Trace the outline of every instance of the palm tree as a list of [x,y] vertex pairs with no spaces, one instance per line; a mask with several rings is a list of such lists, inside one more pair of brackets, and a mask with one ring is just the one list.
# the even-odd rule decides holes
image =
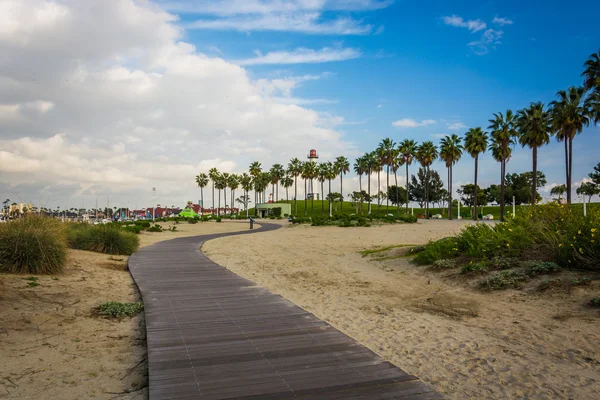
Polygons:
[[[257,185],[258,181],[259,177],[262,173],[261,163],[257,161],[253,162],[252,162],[249,168],[249,174],[253,179],[253,184],[255,191],[255,217],[257,214],[257,210],[256,206],[258,203],[258,194]],[[258,186],[260,186],[259,182]]]
[[[338,156],[340,157],[337,157],[334,163],[335,168],[337,172],[340,176],[340,194],[342,195],[341,200],[342,204],[343,203],[344,196],[343,198],[343,175],[344,175],[350,171],[350,164],[347,158],[343,156]],[[342,209],[343,209],[343,205],[342,205]]]
[[203,193],[203,188],[207,186],[208,184],[209,179],[206,173],[201,173],[200,174],[196,176],[196,183],[201,190],[201,201],[202,205],[201,210],[200,210],[202,214],[202,208],[204,208]]
[[399,145],[399,150],[403,159],[404,163],[406,167],[406,214],[408,214],[409,202],[409,190],[408,186],[409,178],[409,167],[413,162],[417,149],[417,145],[416,141],[409,139],[404,139]]
[[[363,156],[366,168],[366,173],[368,181],[368,193],[370,199],[371,197],[371,176],[377,165],[377,161],[375,156],[373,152],[367,153]],[[372,202],[369,200],[368,209],[368,214],[371,215],[371,206]]]
[[248,201],[249,191],[252,190],[252,177],[246,173],[243,173],[240,179],[241,186],[245,193],[245,200],[244,204],[245,206],[246,216],[248,216]]
[[[362,192],[362,175],[365,174],[368,169],[367,163],[365,162],[365,158],[364,156],[362,157],[357,157],[353,165],[353,169],[354,171],[357,175],[359,179],[359,191]],[[361,203],[361,214],[362,212],[362,201]]]
[[448,171],[448,219],[452,221],[452,169],[454,164],[456,164],[462,155],[463,148],[462,143],[462,139],[455,134],[450,135],[452,136],[446,136],[441,140],[440,151],[440,158],[444,161]]
[[213,207],[212,214],[214,215],[215,191],[215,186],[217,179],[218,181],[219,174],[218,170],[215,168],[211,168],[209,171],[209,177],[212,182],[212,209]]
[[235,195],[235,191],[240,185],[240,178],[239,176],[235,174],[231,174],[228,180],[228,187],[230,188],[231,192],[231,197],[230,195],[231,201],[230,214],[233,215],[233,210]]
[[277,202],[278,200],[278,193],[279,181],[284,177],[285,173],[283,166],[280,164],[274,164],[271,169],[270,171],[271,177],[271,182],[275,188],[275,186],[276,185],[277,188],[275,192],[275,189],[273,195],[274,197],[274,201]]
[[399,149],[395,148],[393,150],[393,154],[391,166],[394,173],[394,180],[396,188],[397,213],[399,216],[400,212],[400,207],[399,190],[397,178],[397,172],[404,163],[404,161],[402,157]]
[[223,173],[222,176],[223,191],[224,199],[224,214],[227,214],[227,207],[226,194],[229,182],[230,176],[230,174],[228,173]]
[[307,165],[313,163],[311,162],[302,162],[302,165],[301,176],[304,181],[305,202],[304,205],[304,216],[308,215],[307,214],[307,209],[308,191],[308,187],[307,183],[310,178],[311,173],[310,169],[311,167]]
[[[386,191],[389,190],[389,175],[390,167],[393,162],[394,152],[396,144],[393,140],[389,138],[384,138],[380,143],[378,147],[378,152],[381,156],[381,165],[386,167],[387,182]],[[389,212],[389,195],[386,199],[386,213]]]
[[[307,179],[310,180],[310,186],[312,191],[311,196],[311,218],[314,214],[314,180],[317,176],[317,168],[316,163],[312,162],[313,161],[309,161],[304,163],[303,169],[305,184]],[[306,214],[306,204],[305,202],[305,216]]]
[[479,127],[477,128],[471,128],[465,135],[465,149],[474,159],[475,163],[473,197],[473,220],[477,221],[478,217],[477,208],[478,188],[477,184],[478,172],[478,158],[480,153],[484,153],[487,148],[488,138],[488,134]]
[[328,170],[327,163],[320,163],[317,167],[317,178],[318,180],[321,184],[321,194],[322,212],[322,216],[324,216],[324,183],[328,176],[329,171]]
[[587,90],[593,90],[598,94],[600,91],[600,49],[595,53],[591,54],[584,64],[584,72],[581,74],[584,78],[584,88]]
[[[380,184],[380,174],[383,168],[383,164],[384,162],[385,156],[384,152],[382,148],[378,148],[373,152],[374,156],[374,170],[377,171],[377,197],[381,193]],[[377,211],[379,216],[380,212],[381,203],[378,199],[378,207]]]
[[288,174],[292,176],[294,180],[294,215],[297,215],[297,180],[298,176],[302,173],[302,162],[297,158],[293,158],[288,164]]
[[289,203],[289,193],[288,189],[294,184],[294,180],[288,175],[285,175],[281,181],[282,186],[285,188],[286,192],[286,203]]
[[331,217],[332,215],[331,196],[330,197],[331,191],[331,186],[332,180],[336,178],[337,176],[337,171],[333,163],[329,161],[325,163],[326,176],[328,181],[328,194],[327,199],[328,197],[329,216]]
[[420,163],[426,171],[425,188],[425,214],[426,218],[429,218],[429,190],[430,170],[430,166],[434,160],[438,158],[438,151],[436,147],[433,142],[429,141],[425,141],[418,147],[416,153],[416,157]]
[[492,152],[492,155],[496,161],[500,162],[501,166],[500,204],[500,220],[504,222],[505,202],[505,187],[506,165],[512,154],[511,146],[515,144],[515,139],[518,135],[516,128],[516,117],[511,110],[507,110],[505,115],[501,112],[494,115],[494,119],[489,119],[490,126],[487,128],[491,130],[491,143],[489,148]]
[[594,124],[598,124],[600,121],[600,90],[592,93],[586,98],[585,105],[586,108],[589,112],[589,116],[591,120],[593,120]]
[[519,131],[519,141],[523,147],[527,146],[532,149],[532,159],[533,164],[531,198],[532,210],[535,206],[537,185],[537,151],[540,146],[550,143],[551,122],[550,113],[546,110],[542,102],[533,103],[527,108],[519,111],[517,119],[517,124]]
[[571,203],[573,138],[578,134],[581,133],[584,127],[589,125],[590,121],[589,116],[589,110],[584,102],[585,90],[583,87],[569,87],[568,91],[562,90],[557,93],[559,100],[551,102],[551,113],[553,129],[556,134],[557,141],[564,141],[565,145],[566,181],[567,204]]
[[217,188],[218,192],[218,200],[217,211],[217,215],[220,216],[220,210],[221,190],[225,189],[225,184],[224,180],[223,175],[219,175],[215,183],[215,187]]

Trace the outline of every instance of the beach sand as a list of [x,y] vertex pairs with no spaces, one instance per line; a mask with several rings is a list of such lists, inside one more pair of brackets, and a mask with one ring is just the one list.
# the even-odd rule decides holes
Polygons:
[[395,258],[383,261],[361,256],[358,251],[379,246],[402,244],[422,244],[458,231],[467,221],[432,221],[364,228],[289,226],[273,232],[218,239],[205,243],[202,250],[214,261],[288,299],[326,321],[409,373],[414,374],[452,399],[598,399],[600,384],[600,316],[597,310],[586,309],[582,304],[593,295],[590,289],[576,289],[570,293],[536,294],[513,290],[488,293],[475,290],[457,279],[410,264],[407,258]]
[[[140,399],[147,398],[147,378],[145,330],[143,313],[131,319],[113,320],[98,317],[93,312],[94,308],[107,301],[131,302],[140,300],[139,292],[126,268],[128,256],[115,256],[69,249],[69,260],[64,273],[56,276],[38,276],[39,287],[28,287],[27,275],[0,275],[0,398],[31,399]],[[139,238],[142,246],[173,238],[248,229],[248,222],[207,222],[194,224],[178,223],[176,232],[142,233]]]

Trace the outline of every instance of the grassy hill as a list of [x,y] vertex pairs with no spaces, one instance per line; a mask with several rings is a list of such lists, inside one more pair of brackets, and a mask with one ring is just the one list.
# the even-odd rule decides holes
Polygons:
[[[297,216],[321,216],[324,209],[324,215],[328,216],[328,202],[319,200],[310,201],[297,200]],[[345,202],[341,204],[336,202],[333,211],[334,214],[350,214],[354,213],[358,215],[357,208],[353,206],[351,202]],[[391,204],[387,209],[385,203],[380,206],[376,204],[371,204],[371,213],[375,215],[396,214],[398,209]],[[480,207],[479,210],[483,215],[492,214],[495,219],[499,219],[500,213],[500,207],[496,205]],[[429,211],[432,215],[437,214],[441,214],[445,219],[447,216],[447,208],[430,207]],[[587,212],[600,212],[600,203],[591,203],[587,205]],[[470,218],[471,212],[469,208],[461,206],[461,214],[463,218]],[[583,204],[572,204],[574,211],[583,213]],[[284,200],[277,203],[287,203],[291,204],[292,214],[295,214],[294,201],[286,201]],[[424,214],[424,209],[420,208],[413,208],[414,215]],[[531,208],[527,205],[516,206],[517,213],[522,210]],[[366,215],[368,211],[368,203],[363,204],[363,214]],[[512,212],[512,205],[506,205],[505,211],[507,214]],[[458,208],[453,208],[453,217],[457,219],[458,213]],[[249,210],[249,216],[254,215],[254,207]],[[401,207],[400,211],[401,215],[405,213],[405,207]],[[411,213],[410,207],[408,212]]]

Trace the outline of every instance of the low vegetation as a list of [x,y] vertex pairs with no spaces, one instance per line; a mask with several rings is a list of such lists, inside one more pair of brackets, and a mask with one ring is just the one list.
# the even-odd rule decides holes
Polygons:
[[135,233],[130,232],[123,230],[121,226],[114,224],[94,225],[78,223],[68,224],[68,242],[70,247],[75,249],[92,251],[109,254],[120,255],[130,255],[138,249],[139,245],[139,239]]
[[406,215],[402,214],[398,216],[391,215],[381,216],[376,216],[372,215],[362,216],[354,214],[336,214],[331,217],[327,216],[299,217],[292,217],[292,224],[310,224],[313,226],[328,226],[351,227],[369,227],[373,222],[384,223],[417,223],[417,218],[411,215]]
[[124,303],[112,301],[104,303],[97,308],[96,312],[100,315],[113,318],[133,317],[139,313],[143,310],[143,304],[140,302]]
[[0,272],[26,274],[53,274],[62,272],[67,259],[67,253],[68,245],[64,225],[58,220],[36,215],[32,215],[6,223],[0,224]]

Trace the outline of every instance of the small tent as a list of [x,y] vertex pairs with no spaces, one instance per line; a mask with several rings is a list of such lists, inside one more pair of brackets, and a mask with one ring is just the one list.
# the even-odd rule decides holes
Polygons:
[[179,213],[179,216],[182,217],[186,217],[190,218],[199,217],[199,215],[195,212],[194,212],[192,208],[189,208],[187,207]]

